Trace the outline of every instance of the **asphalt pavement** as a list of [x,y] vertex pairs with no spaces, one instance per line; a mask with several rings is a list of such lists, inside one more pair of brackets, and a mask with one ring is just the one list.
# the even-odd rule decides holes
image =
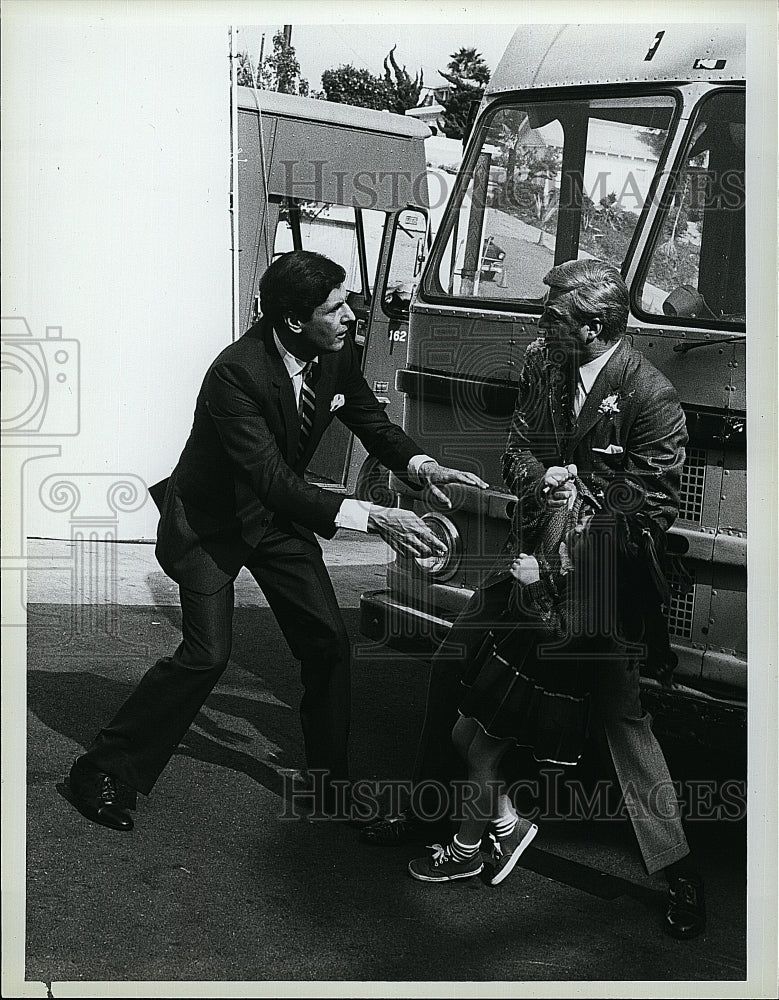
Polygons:
[[[135,829],[126,835],[90,823],[68,803],[63,781],[71,762],[129,693],[152,661],[178,644],[180,620],[176,589],[158,569],[149,545],[95,546],[77,553],[70,542],[29,542],[38,568],[28,580],[26,931],[24,977],[31,995],[91,995],[117,996],[137,985],[143,996],[167,996],[191,983],[212,983],[210,991],[191,995],[230,995],[227,984],[253,984],[254,996],[289,982],[311,996],[327,984],[349,996],[405,985],[404,993],[462,995],[469,984],[494,984],[490,993],[531,995],[516,984],[560,984],[580,991],[597,982],[601,996],[638,996],[654,982],[651,995],[706,995],[705,983],[738,983],[746,978],[746,822],[693,822],[688,830],[704,871],[709,909],[708,931],[695,941],[675,942],[661,933],[665,880],[644,873],[628,822],[548,821],[512,876],[496,889],[480,878],[443,886],[414,882],[405,870],[417,847],[378,848],[361,843],[357,830],[343,823],[281,818],[284,774],[304,763],[297,707],[300,693],[296,665],[265,602],[250,577],[238,580],[233,656],[226,672],[148,799],[139,795]],[[352,534],[325,545],[325,553],[354,646],[352,767],[354,778],[409,778],[424,707],[427,667],[422,661],[377,647],[358,634],[359,593],[381,586],[389,553],[379,540]],[[730,771],[739,759],[676,746],[667,748],[675,778],[744,778]],[[74,566],[113,565],[108,605],[89,605]]]

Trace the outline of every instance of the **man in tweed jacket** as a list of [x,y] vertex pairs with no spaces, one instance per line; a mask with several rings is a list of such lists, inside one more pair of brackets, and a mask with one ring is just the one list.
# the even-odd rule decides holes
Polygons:
[[[626,528],[629,523],[654,554],[678,513],[680,475],[687,441],[685,417],[672,384],[624,339],[629,307],[629,292],[618,270],[597,260],[570,261],[552,269],[543,279],[549,288],[539,326],[542,336],[528,347],[519,382],[518,398],[502,463],[504,482],[518,500],[514,530],[518,549],[550,508],[569,503],[577,475]],[[598,665],[594,703],[597,731],[615,767],[647,872],[666,871],[670,898],[664,928],[675,937],[693,937],[704,929],[703,887],[691,860],[666,762],[640,701],[637,657],[627,655],[624,639],[646,639],[642,594],[632,585],[647,586],[649,570],[645,567],[628,579],[597,581],[618,594],[611,650]],[[415,781],[456,777],[448,742],[461,692],[458,681],[470,651],[476,650],[506,604],[511,577],[499,571],[489,575],[436,654],[432,668],[425,724],[416,760]]]

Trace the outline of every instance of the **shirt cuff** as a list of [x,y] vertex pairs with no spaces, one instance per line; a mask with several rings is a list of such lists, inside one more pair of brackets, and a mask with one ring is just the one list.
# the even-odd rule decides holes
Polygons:
[[419,471],[423,464],[427,462],[433,462],[437,461],[430,456],[423,454],[413,456],[409,461],[408,466],[408,473],[420,482]]
[[346,528],[367,533],[369,515],[373,506],[370,502],[362,501],[355,499],[344,499],[335,518],[335,524],[337,528]]

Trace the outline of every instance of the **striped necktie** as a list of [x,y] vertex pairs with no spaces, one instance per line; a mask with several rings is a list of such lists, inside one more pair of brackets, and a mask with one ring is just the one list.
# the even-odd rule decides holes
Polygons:
[[303,378],[299,401],[300,425],[299,441],[297,450],[296,461],[300,460],[308,443],[312,429],[315,407],[315,392],[314,385],[316,366],[315,362],[308,362],[303,371]]

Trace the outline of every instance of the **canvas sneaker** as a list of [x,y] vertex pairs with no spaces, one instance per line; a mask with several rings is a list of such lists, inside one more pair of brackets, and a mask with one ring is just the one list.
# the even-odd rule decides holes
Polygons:
[[433,882],[442,882],[472,877],[477,875],[484,869],[481,855],[477,852],[473,858],[466,861],[458,861],[453,858],[451,852],[451,844],[444,847],[439,844],[429,845],[433,853],[429,856],[412,860],[409,864],[408,869],[412,877],[420,881]]
[[492,832],[490,836],[494,842],[493,853],[494,870],[489,880],[490,885],[498,885],[511,873],[522,854],[533,840],[538,831],[538,826],[526,819],[519,817],[514,831],[508,837],[498,838]]

